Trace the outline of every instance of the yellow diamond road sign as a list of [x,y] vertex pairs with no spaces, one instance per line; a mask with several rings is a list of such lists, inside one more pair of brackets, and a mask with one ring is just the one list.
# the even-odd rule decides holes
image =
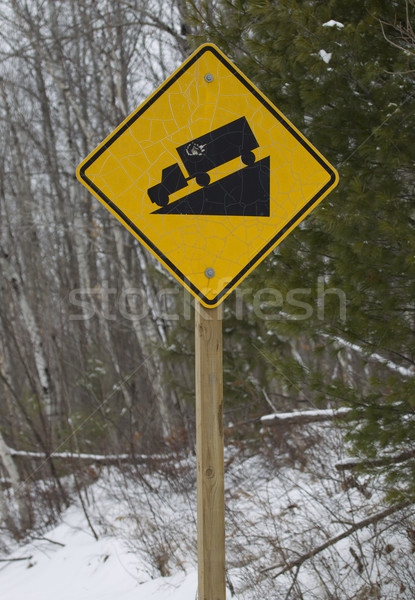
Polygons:
[[77,171],[78,178],[167,268],[207,308],[217,306],[337,184],[338,175],[329,163],[256,87],[214,45],[206,44],[197,50],[134,112],[82,162]]

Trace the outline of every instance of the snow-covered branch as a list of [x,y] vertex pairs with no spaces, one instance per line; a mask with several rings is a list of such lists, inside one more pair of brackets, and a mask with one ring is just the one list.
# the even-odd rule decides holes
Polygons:
[[261,423],[265,425],[278,423],[297,424],[328,421],[343,417],[347,415],[351,412],[351,409],[347,407],[342,407],[335,409],[322,409],[298,411],[275,413],[263,416],[260,419]]

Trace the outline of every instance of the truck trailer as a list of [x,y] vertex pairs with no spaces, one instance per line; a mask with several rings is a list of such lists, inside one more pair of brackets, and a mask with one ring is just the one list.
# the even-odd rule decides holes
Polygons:
[[202,187],[209,185],[210,181],[209,171],[240,156],[246,167],[255,164],[255,156],[254,151],[259,145],[245,117],[241,117],[221,127],[179,146],[176,150],[187,173],[186,178],[178,162],[162,170],[161,182],[149,188],[148,193],[151,201],[159,206],[163,207],[168,204],[170,195],[187,186],[189,180],[194,179]]

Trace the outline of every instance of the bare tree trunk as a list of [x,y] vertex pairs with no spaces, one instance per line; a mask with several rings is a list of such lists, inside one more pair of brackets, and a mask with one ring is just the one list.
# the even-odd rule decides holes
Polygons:
[[[158,348],[166,343],[166,325],[157,314],[159,299],[147,275],[148,260],[140,248],[138,264],[128,259],[122,233],[113,234],[118,225],[110,222],[110,215],[99,211],[91,198],[87,198],[75,178],[75,166],[95,144],[126,116],[179,60],[186,36],[180,30],[182,6],[175,1],[166,9],[165,3],[156,1],[150,10],[144,1],[138,0],[115,3],[53,0],[27,2],[23,0],[0,1],[8,10],[0,14],[3,41],[0,74],[0,128],[4,142],[0,154],[0,273],[4,282],[4,300],[0,308],[5,353],[10,359],[10,372],[4,375],[13,390],[6,400],[21,420],[20,424],[48,456],[62,432],[67,431],[63,410],[75,419],[96,405],[97,395],[87,387],[89,364],[105,361],[99,398],[120,392],[124,406],[136,408],[131,427],[132,436],[139,418],[153,399],[160,417],[146,433],[147,438],[171,435],[178,414],[178,398],[163,382],[167,366],[161,360]],[[106,319],[102,314],[102,301],[96,293],[103,281],[116,290],[121,280],[131,324]],[[131,290],[133,285],[145,290],[145,300],[150,307],[150,315],[141,321],[137,316],[137,303]],[[81,321],[71,320],[70,290],[77,290],[85,300]],[[141,367],[130,384],[116,385],[123,381],[132,356]],[[110,442],[120,423],[123,428],[122,414],[118,414],[107,434]],[[138,388],[145,402],[135,405],[135,395]],[[13,439],[11,428],[2,430],[6,439]]]
[[17,468],[11,455],[8,447],[4,440],[4,439],[0,430],[0,458],[10,478],[11,487],[12,487],[18,508],[19,514],[19,521],[18,528],[25,529],[28,523],[26,518],[27,512],[23,496],[23,488]]
[[52,396],[50,376],[41,335],[36,320],[35,316],[25,294],[22,282],[7,253],[0,249],[0,264],[3,273],[10,284],[20,308],[22,318],[31,341],[34,359],[37,375],[39,397],[45,409],[48,431],[47,430],[48,448],[52,447],[55,431],[56,419],[57,415],[56,406]]
[[161,427],[164,438],[168,437],[172,431],[172,400],[169,391],[164,384],[160,365],[155,356],[162,341],[157,330],[153,327],[153,323],[151,319],[147,314],[145,318],[141,318],[136,302],[136,293],[129,279],[127,265],[124,250],[124,245],[122,233],[119,227],[114,227],[114,236],[123,285],[125,297],[133,329],[139,345],[144,342],[147,356],[144,360],[146,370],[153,389],[154,399],[157,404],[161,420]]
[[0,516],[2,520],[6,523],[7,523],[9,519],[9,515],[7,503],[7,499],[6,498],[1,483],[0,486]]

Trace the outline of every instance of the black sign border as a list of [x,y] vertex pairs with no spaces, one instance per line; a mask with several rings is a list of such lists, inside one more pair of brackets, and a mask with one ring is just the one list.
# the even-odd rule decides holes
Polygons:
[[[318,203],[320,198],[336,182],[336,173],[302,137],[275,109],[241,73],[212,45],[206,44],[194,53],[171,78],[166,81],[149,100],[142,105],[113,135],[109,137],[105,144],[97,149],[81,167],[79,173],[82,179],[128,226],[175,274],[202,302],[211,307],[216,306],[228,292],[232,290],[244,276],[272,247],[276,246],[278,241],[314,204]],[[119,137],[162,95],[206,52],[213,52],[216,57],[249,91],[295,138],[329,174],[330,179],[294,217],[280,230],[276,234],[222,290],[214,299],[208,299],[151,241],[84,173],[112,144]]]

